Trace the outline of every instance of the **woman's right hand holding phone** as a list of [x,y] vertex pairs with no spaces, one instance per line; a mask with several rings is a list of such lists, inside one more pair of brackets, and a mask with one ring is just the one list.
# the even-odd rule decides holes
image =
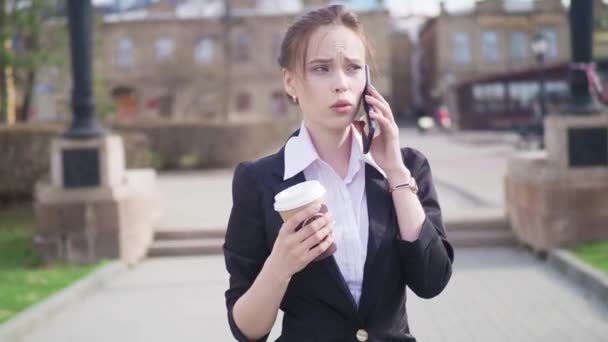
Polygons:
[[327,250],[333,244],[333,219],[330,213],[321,214],[320,218],[310,221],[300,229],[297,229],[302,222],[316,215],[319,215],[320,205],[305,208],[294,215],[284,222],[280,229],[268,261],[274,274],[284,280],[289,280],[291,276],[300,271],[316,258]]

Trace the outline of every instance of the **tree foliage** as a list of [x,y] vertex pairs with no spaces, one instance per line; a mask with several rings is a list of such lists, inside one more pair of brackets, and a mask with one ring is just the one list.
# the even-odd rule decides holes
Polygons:
[[[60,15],[61,1],[55,0],[0,0],[0,40],[5,43],[0,45],[0,70],[0,83],[6,85],[8,76],[4,71],[10,68],[13,72],[15,85],[21,98],[19,105],[18,121],[24,121],[28,119],[35,86],[38,74],[42,67],[55,67],[60,70],[65,68],[66,63],[67,31],[67,24],[65,18]],[[5,117],[7,100],[5,92],[0,91],[0,118]]]

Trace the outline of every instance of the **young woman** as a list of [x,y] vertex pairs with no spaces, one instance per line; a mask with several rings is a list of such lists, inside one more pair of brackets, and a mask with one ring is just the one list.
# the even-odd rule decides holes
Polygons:
[[[377,121],[381,133],[373,141],[370,153],[363,155],[360,131],[352,122],[365,86],[364,65],[370,62],[370,50],[361,25],[355,15],[342,6],[336,5],[308,12],[289,28],[282,44],[279,62],[282,69],[285,90],[294,103],[300,106],[303,118],[301,126],[278,153],[253,162],[243,162],[236,167],[233,183],[233,206],[228,225],[224,248],[225,262],[231,279],[226,299],[230,328],[237,341],[266,341],[280,308],[284,313],[281,341],[415,341],[408,326],[406,308],[406,285],[420,297],[430,298],[439,294],[450,280],[453,250],[447,239],[428,161],[419,151],[400,147],[399,131],[388,103],[374,87],[368,89],[370,95],[364,98],[373,108],[370,116]],[[298,230],[296,226],[320,209],[309,206],[285,222],[273,208],[274,196],[281,191],[306,180],[318,180],[326,189],[327,214]],[[338,250],[330,257],[314,262],[334,242]]]

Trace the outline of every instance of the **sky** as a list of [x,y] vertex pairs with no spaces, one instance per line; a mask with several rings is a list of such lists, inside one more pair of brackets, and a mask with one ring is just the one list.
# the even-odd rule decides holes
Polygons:
[[[422,1],[418,0],[385,0],[387,7],[389,7],[392,13],[397,16],[404,16],[413,13],[417,15],[433,16],[439,13],[439,0],[426,0]],[[472,8],[475,0],[445,0],[447,11],[457,11]],[[93,0],[93,3],[97,5],[104,4],[110,4],[115,3],[116,0]],[[513,0],[517,2],[530,2],[533,0]],[[126,4],[136,0],[121,0]],[[566,5],[569,4],[569,0],[562,0]],[[360,2],[364,2],[367,0],[353,0]]]
[[[385,2],[393,14],[398,16],[407,15],[413,12],[415,15],[434,16],[439,13],[439,0],[385,0]],[[474,7],[475,0],[445,0],[447,12],[469,9]],[[533,0],[510,0],[511,2],[518,3],[531,3]],[[568,6],[571,0],[562,0],[563,4]]]
[[[410,9],[416,14],[427,15],[433,15],[438,13],[439,9],[438,0],[427,0],[423,1],[417,0],[385,0],[385,2],[390,9],[397,15],[407,15]],[[448,9],[470,8],[474,2],[474,0],[448,0],[446,4]],[[93,3],[97,5],[113,4],[116,0],[93,0]],[[134,2],[134,0],[123,0],[124,3]]]

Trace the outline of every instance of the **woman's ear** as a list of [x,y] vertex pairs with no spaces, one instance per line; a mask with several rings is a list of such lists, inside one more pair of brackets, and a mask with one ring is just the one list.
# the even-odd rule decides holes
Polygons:
[[287,94],[291,97],[297,97],[297,95],[295,89],[295,75],[290,71],[283,67],[282,72],[284,88]]

